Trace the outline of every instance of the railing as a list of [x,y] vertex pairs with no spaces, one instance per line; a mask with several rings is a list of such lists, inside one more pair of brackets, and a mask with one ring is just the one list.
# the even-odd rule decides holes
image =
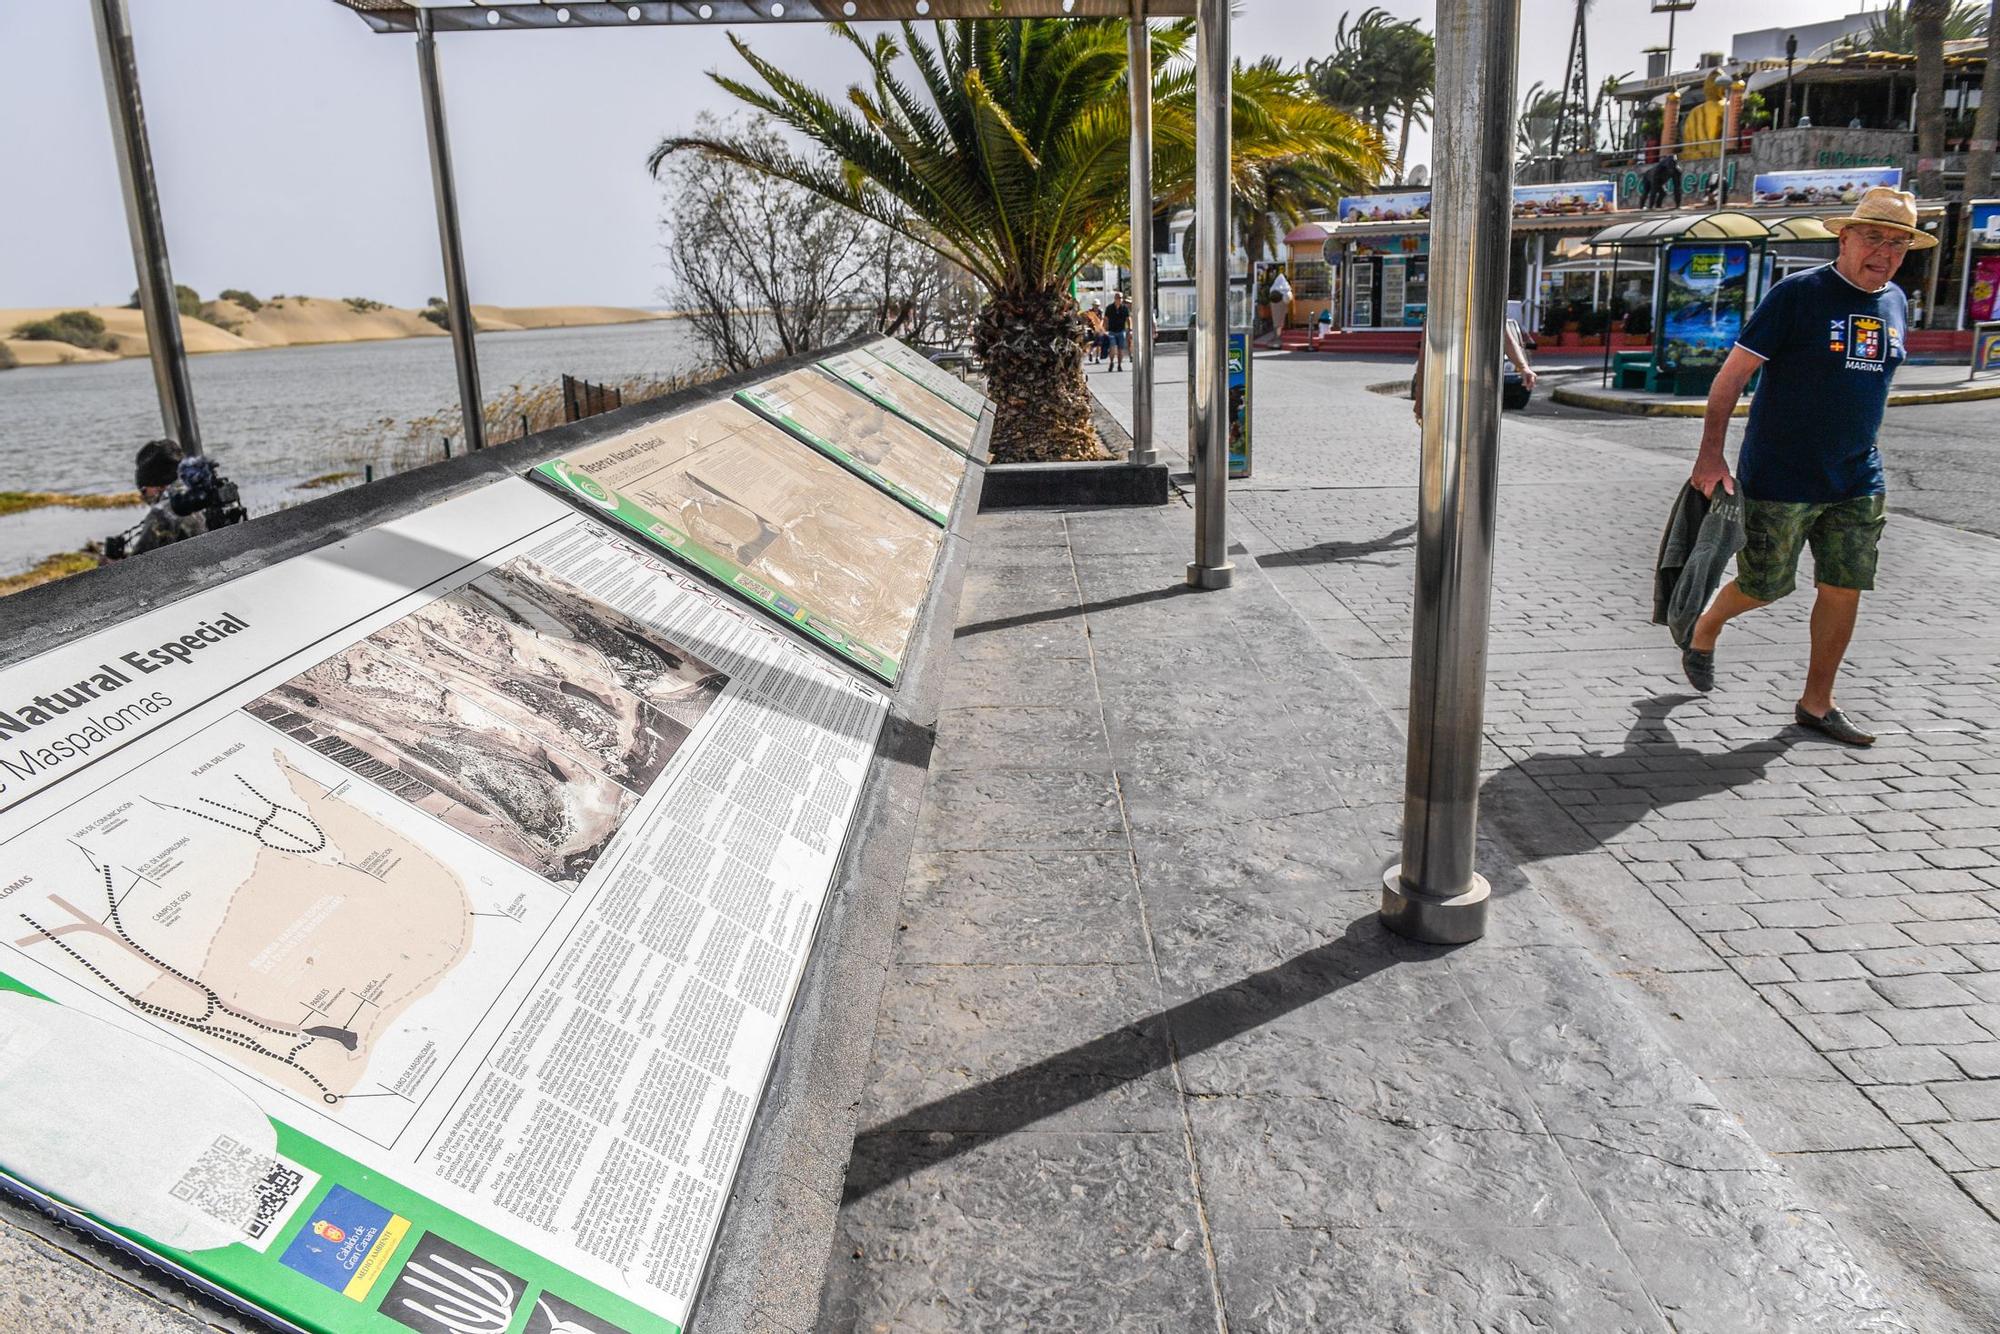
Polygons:
[[616,387],[595,384],[564,374],[562,378],[562,394],[565,422],[575,422],[588,417],[611,411],[622,406],[622,391]]

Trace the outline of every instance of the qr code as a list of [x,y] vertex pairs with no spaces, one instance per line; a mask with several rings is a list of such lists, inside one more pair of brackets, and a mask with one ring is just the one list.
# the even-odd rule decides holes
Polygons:
[[317,1179],[313,1174],[271,1153],[256,1148],[225,1134],[218,1136],[168,1193],[214,1220],[238,1230],[244,1241],[261,1250],[273,1231],[280,1226],[301,1194]]

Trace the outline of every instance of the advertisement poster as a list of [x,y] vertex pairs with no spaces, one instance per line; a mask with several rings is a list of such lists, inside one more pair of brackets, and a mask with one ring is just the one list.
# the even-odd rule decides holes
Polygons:
[[1248,334],[1244,331],[1231,331],[1228,342],[1228,475],[1232,480],[1251,476],[1252,455],[1250,387],[1251,359]]
[[1666,261],[1666,289],[1663,296],[1664,320],[1659,350],[1660,366],[1675,370],[1698,370],[1719,368],[1734,346],[1746,319],[1750,247],[1740,244],[1671,246]]
[[1857,204],[1867,190],[1876,186],[1901,187],[1903,174],[1899,167],[1851,167],[1841,169],[1785,171],[1755,174],[1752,183],[1752,202],[1759,205],[1832,206]]
[[865,345],[861,350],[890,366],[961,410],[977,422],[987,401],[976,389],[916,350],[893,338],[884,338]]
[[881,693],[539,489],[515,478],[195,595],[0,672],[0,1167],[13,1189],[114,1228],[148,1257],[302,1328],[326,1334],[545,1330],[675,1334],[687,1320],[887,708]]
[[1966,293],[1964,319],[1973,322],[2000,318],[2000,200],[1974,200],[1968,202],[1966,222],[1968,237],[1963,289]]
[[708,404],[631,430],[534,468],[530,476],[598,515],[622,524],[676,559],[710,576],[760,610],[891,684],[897,679],[942,544],[942,528],[742,405],[733,401]]
[[1973,375],[2000,371],[2000,323],[1988,323],[1975,328],[1970,370]]
[[860,351],[849,351],[818,362],[819,366],[838,380],[919,427],[967,457],[973,457],[978,423],[946,400],[875,357]]
[[1342,197],[1337,201],[1336,218],[1343,223],[1363,223],[1428,219],[1432,198],[1430,190],[1417,190]]
[[966,458],[884,408],[880,404],[814,368],[804,368],[737,392],[738,401],[940,526],[946,526],[966,467]]

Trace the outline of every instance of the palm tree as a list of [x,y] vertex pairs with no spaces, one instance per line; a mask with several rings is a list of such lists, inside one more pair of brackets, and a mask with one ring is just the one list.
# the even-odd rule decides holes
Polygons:
[[1993,0],[1986,24],[1987,47],[1980,105],[1976,115],[1973,134],[1974,146],[1966,159],[1965,198],[1970,199],[1990,196],[1992,192],[1995,154],[1993,144],[2000,131],[2000,0]]
[[1517,141],[1522,156],[1530,158],[1548,156],[1555,152],[1554,135],[1563,104],[1563,94],[1536,81],[1524,95],[1517,123]]
[[[843,23],[833,29],[855,45],[871,69],[871,84],[849,88],[845,107],[760,57],[739,37],[731,41],[759,82],[711,74],[721,88],[794,131],[824,153],[802,152],[725,133],[667,138],[649,156],[654,172],[675,152],[704,151],[785,179],[910,236],[968,270],[988,294],[973,336],[998,408],[992,444],[996,459],[1017,461],[1098,456],[1078,354],[1085,328],[1068,289],[1078,269],[1128,234],[1128,112],[1125,20],[1034,20],[1002,24],[959,20],[934,24],[934,44],[926,44],[911,23],[868,40]],[[1351,118],[1317,101],[1297,74],[1258,64],[1240,72],[1234,91],[1232,170],[1239,190],[1254,183],[1260,163],[1298,156],[1346,183],[1369,181],[1382,163],[1381,139]],[[1192,23],[1183,21],[1153,31],[1157,76],[1153,89],[1157,194],[1172,201],[1192,194],[1195,133]],[[906,54],[918,77],[913,87],[899,68]]]
[[1320,97],[1331,105],[1346,110],[1374,126],[1386,140],[1391,115],[1398,120],[1398,146],[1393,160],[1396,182],[1404,178],[1410,129],[1428,122],[1435,88],[1435,42],[1415,21],[1397,19],[1378,7],[1369,7],[1350,23],[1344,15],[1336,28],[1335,48],[1329,58],[1307,62],[1307,75]]
[[1944,142],[1943,55],[1944,27],[1953,6],[1950,0],[1909,0],[1908,12],[1917,60],[1916,93],[1917,151],[1919,162],[1917,192],[1925,198],[1935,198],[1942,190],[1941,160]]
[[[1889,0],[1880,10],[1869,11],[1869,27],[1839,40],[1835,49],[1846,51],[1879,51],[1912,55],[1917,53],[1916,13],[1929,0]],[[1959,40],[1986,35],[1987,20],[1979,0],[1947,0],[1943,22],[1943,40]]]

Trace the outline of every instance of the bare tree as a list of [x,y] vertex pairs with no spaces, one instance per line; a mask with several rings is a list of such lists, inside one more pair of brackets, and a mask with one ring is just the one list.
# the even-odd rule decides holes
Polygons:
[[[967,275],[923,244],[788,182],[705,153],[688,153],[671,158],[658,173],[667,194],[667,211],[661,220],[670,278],[660,295],[682,313],[717,365],[735,371],[827,345],[864,329],[931,342],[957,342],[970,327],[978,300]],[[704,113],[699,131],[779,141],[775,132],[760,126],[724,125]]]

